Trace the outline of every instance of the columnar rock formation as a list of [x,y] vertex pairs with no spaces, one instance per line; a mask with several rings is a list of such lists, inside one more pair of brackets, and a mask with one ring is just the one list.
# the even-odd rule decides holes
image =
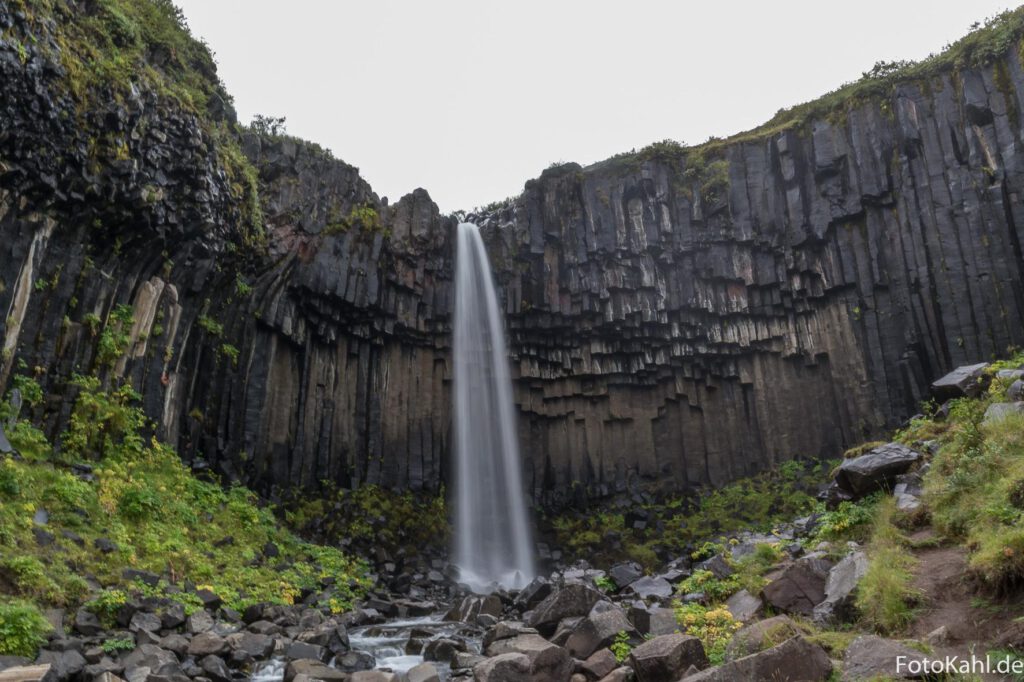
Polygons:
[[[633,481],[673,490],[735,478],[795,456],[832,456],[915,413],[928,381],[959,362],[984,358],[1024,341],[1021,236],[1023,70],[1015,49],[994,63],[898,84],[889,96],[848,103],[828,116],[695,149],[661,145],[585,168],[571,164],[549,169],[503,207],[473,217],[482,225],[506,305],[528,482],[538,500],[556,502],[570,495],[601,495]],[[422,189],[390,205],[376,196],[355,169],[300,140],[246,134],[241,147],[258,170],[263,223],[249,228],[234,176],[211,131],[233,126],[229,107],[210,104],[207,125],[188,110],[143,87],[129,101],[104,101],[86,110],[66,92],[58,46],[38,24],[4,10],[0,14],[11,35],[36,39],[0,42],[0,229],[5,386],[17,372],[33,374],[49,393],[35,414],[59,434],[76,396],[66,381],[75,372],[97,371],[106,381],[131,380],[162,435],[190,462],[202,462],[260,488],[377,483],[390,487],[435,490],[444,483],[450,442],[450,326],[455,218],[442,216]],[[123,356],[110,358],[101,342],[119,304],[131,307]]]

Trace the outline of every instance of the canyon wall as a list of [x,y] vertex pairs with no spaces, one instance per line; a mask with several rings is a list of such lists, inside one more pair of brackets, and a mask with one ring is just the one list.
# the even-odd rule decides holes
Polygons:
[[[889,95],[850,103],[825,116],[691,150],[664,144],[585,168],[572,164],[549,168],[510,203],[471,217],[481,225],[506,308],[527,479],[537,501],[550,504],[617,491],[632,482],[668,491],[721,483],[793,457],[832,457],[915,414],[931,379],[958,363],[981,360],[1024,342],[1021,235],[1024,159],[1021,155],[1024,72],[1015,49],[987,66],[946,71],[895,86]],[[240,133],[239,146],[257,172],[262,219],[252,227],[215,131],[235,129],[229,105],[215,101],[199,114],[146,87],[87,107],[67,92],[60,42],[49,39],[47,25],[3,8],[0,47],[0,262],[4,385],[21,372],[37,379],[47,398],[29,409],[56,437],[67,424],[77,392],[72,375],[95,373],[108,385],[130,380],[160,436],[176,446],[185,461],[266,491],[370,484],[435,492],[450,479],[450,326],[455,218],[441,215],[422,189],[388,205],[352,168],[311,144],[281,136]]]

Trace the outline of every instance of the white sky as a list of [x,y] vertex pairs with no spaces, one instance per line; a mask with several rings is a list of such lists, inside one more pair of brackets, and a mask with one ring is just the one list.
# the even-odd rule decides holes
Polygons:
[[425,187],[444,212],[471,208],[521,192],[523,183],[555,161],[576,161],[585,165],[666,137],[693,143],[755,127],[779,109],[812,99],[867,71],[876,60],[920,59],[966,33],[970,24],[1008,7],[992,0],[918,0],[691,2],[660,0],[503,0],[178,0],[195,35],[208,40],[243,123],[257,113],[287,117],[288,133],[318,142],[359,169],[378,194],[394,200],[418,187]]

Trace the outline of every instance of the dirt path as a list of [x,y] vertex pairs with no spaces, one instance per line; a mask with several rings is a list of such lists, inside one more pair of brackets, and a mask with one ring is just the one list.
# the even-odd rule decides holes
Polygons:
[[[919,562],[916,568],[914,585],[923,595],[922,604],[908,634],[913,638],[922,640],[939,627],[946,626],[949,636],[944,644],[934,646],[934,656],[956,655],[962,659],[971,655],[984,656],[1001,637],[1015,629],[1024,634],[1024,628],[1014,619],[1024,612],[1021,604],[1001,602],[987,599],[973,590],[967,580],[967,558],[965,548],[953,546],[920,549],[913,552]],[[914,535],[913,540],[927,540],[932,532],[926,529]],[[996,675],[982,676],[982,680],[1000,680],[1006,678]]]

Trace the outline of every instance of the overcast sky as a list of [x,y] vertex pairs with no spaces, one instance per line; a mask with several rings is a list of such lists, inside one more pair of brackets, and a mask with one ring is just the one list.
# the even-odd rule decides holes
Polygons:
[[209,42],[243,123],[257,113],[287,117],[287,132],[319,143],[358,168],[379,195],[395,200],[417,187],[425,187],[444,212],[470,208],[519,193],[524,182],[555,161],[593,162],[667,137],[693,143],[755,127],[783,107],[809,100],[857,77],[877,60],[920,59],[966,33],[970,25],[1008,6],[991,0],[738,2],[563,0],[361,0],[178,0],[194,33]]

